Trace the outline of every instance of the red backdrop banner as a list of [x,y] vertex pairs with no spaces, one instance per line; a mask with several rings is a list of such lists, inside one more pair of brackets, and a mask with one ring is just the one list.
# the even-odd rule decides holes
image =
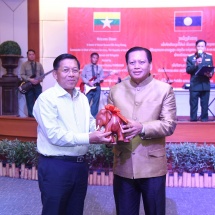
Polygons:
[[[200,7],[186,8],[181,8],[68,8],[68,52],[75,55],[81,61],[81,70],[85,64],[90,63],[90,54],[97,51],[100,55],[99,64],[103,66],[106,78],[102,86],[109,87],[117,83],[118,77],[123,79],[128,75],[125,60],[125,54],[128,49],[134,46],[142,46],[148,48],[152,53],[153,59],[152,64],[153,66],[152,73],[154,77],[165,82],[169,79],[172,83],[173,87],[182,87],[184,83],[189,83],[190,76],[186,72],[186,60],[187,56],[195,52],[195,43],[197,39],[203,39],[207,41],[207,52],[215,55],[215,33],[214,28],[215,18],[214,7]],[[215,83],[215,75],[210,81]]]

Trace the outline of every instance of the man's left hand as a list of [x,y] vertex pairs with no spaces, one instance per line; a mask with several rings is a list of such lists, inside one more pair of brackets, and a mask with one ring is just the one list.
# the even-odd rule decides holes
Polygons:
[[207,72],[203,74],[209,78],[211,78],[213,74],[212,72]]
[[143,126],[141,123],[134,121],[129,120],[128,124],[122,126],[122,132],[127,140],[130,140],[131,139],[142,132]]

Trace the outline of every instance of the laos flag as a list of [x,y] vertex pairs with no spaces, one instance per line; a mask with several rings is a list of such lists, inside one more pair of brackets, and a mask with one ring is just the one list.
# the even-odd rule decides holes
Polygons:
[[202,31],[202,22],[203,12],[201,11],[175,11],[174,14],[174,30],[175,32],[180,31]]
[[94,12],[93,15],[93,31],[96,32],[120,32],[120,28],[121,24],[120,19],[121,16],[120,12]]

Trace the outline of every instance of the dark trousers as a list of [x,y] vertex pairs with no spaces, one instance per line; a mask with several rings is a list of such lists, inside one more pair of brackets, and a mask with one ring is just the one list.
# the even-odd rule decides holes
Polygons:
[[117,215],[139,215],[140,205],[140,200],[142,195],[145,213],[147,215],[165,215],[165,211],[166,203],[165,199],[166,197],[165,190],[166,176],[155,177],[151,178],[133,179],[124,178],[116,175],[114,175],[114,181],[113,185],[115,202],[116,206]]
[[53,158],[47,158],[43,156],[40,156],[38,166],[38,176],[39,186],[41,193],[41,198],[43,207],[42,210],[42,215],[83,215],[84,202],[87,190],[88,178],[88,166],[86,162],[75,162],[68,160],[64,160]]
[[193,121],[197,121],[198,117],[197,118],[198,103],[200,97],[201,114],[201,120],[204,121],[208,121],[208,108],[210,93],[210,91],[190,91],[190,120]]
[[27,107],[28,111],[28,117],[33,117],[32,111],[33,113],[33,107],[35,102],[38,97],[42,92],[42,88],[40,84],[36,84],[38,85],[33,85],[32,89],[28,92],[25,94]]
[[91,113],[93,117],[94,115],[94,119],[95,118],[98,112],[99,106],[100,96],[101,92],[101,88],[100,86],[96,86],[96,89],[90,90],[86,95],[88,99],[89,103],[91,106]]

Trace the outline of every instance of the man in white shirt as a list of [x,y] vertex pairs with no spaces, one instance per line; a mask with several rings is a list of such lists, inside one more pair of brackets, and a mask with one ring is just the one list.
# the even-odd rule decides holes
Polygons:
[[106,138],[111,132],[104,133],[100,131],[95,131],[95,120],[91,114],[89,104],[86,96],[75,89],[77,83],[80,75],[80,64],[76,57],[70,54],[62,54],[55,59],[53,65],[54,68],[53,75],[57,82],[55,86],[43,92],[36,101],[33,111],[33,115],[38,123],[38,127],[37,148],[40,155],[38,166],[38,179],[43,207],[42,211],[42,215],[66,215],[75,214],[79,215],[83,214],[84,200],[86,195],[88,179],[88,167],[84,157],[88,149],[89,144],[96,143],[110,143],[111,137]]

